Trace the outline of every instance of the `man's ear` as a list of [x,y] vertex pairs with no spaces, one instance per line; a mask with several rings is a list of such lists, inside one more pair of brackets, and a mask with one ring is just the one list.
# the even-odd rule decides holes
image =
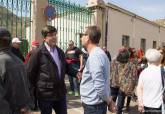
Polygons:
[[45,39],[47,38],[43,38],[43,41],[47,40]]

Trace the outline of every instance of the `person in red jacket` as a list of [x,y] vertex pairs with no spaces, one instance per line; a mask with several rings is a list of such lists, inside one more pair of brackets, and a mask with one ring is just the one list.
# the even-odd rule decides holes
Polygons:
[[39,46],[39,42],[37,41],[33,41],[31,45],[31,50],[29,52],[26,56],[24,64],[27,64],[30,58],[30,57],[34,50],[38,48]]
[[140,48],[137,52],[138,59],[142,59],[142,58],[144,55],[144,51]]
[[[35,49],[36,50],[39,46],[39,42],[37,41],[33,41],[31,44],[31,49],[27,55],[26,56],[24,64],[27,65],[27,63],[28,63],[31,56]],[[38,105],[38,101],[36,100],[36,96],[33,97],[35,97],[34,100],[34,106],[32,110],[34,111],[38,111],[39,110]],[[36,91],[37,90],[34,90],[34,94]]]

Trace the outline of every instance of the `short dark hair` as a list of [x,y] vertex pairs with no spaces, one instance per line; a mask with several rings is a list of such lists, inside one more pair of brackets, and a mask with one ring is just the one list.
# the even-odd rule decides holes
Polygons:
[[99,43],[101,36],[101,31],[99,27],[95,26],[90,26],[86,27],[87,29],[85,34],[89,35],[89,37],[92,43],[96,44],[100,44]]
[[119,53],[117,56],[117,61],[121,63],[127,63],[129,59],[129,51],[127,50],[122,50],[124,51],[120,52]]
[[0,48],[5,47],[10,47],[11,45],[11,40],[7,39],[0,39],[0,46],[1,44]]
[[48,34],[51,34],[55,32],[56,33],[57,33],[57,29],[55,27],[48,25],[43,28],[41,34],[42,32],[42,35],[44,38],[48,36]]
[[0,43],[2,47],[6,47],[10,46],[11,40],[11,33],[5,28],[0,27]]

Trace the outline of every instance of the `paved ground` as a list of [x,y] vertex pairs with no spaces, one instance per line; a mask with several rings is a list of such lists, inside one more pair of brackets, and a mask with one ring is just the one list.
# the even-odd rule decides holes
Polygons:
[[[83,114],[83,109],[81,105],[81,102],[79,97],[68,96],[68,114]],[[125,111],[124,114],[138,114],[137,109],[136,103],[135,102],[131,102],[131,104],[130,111],[126,113]],[[40,112],[35,112],[32,114],[40,114]],[[113,114],[109,112],[108,112],[107,114]],[[53,114],[55,114],[54,112]]]
[[[67,100],[68,104],[67,102],[68,110],[68,114],[83,114],[83,109],[81,104],[80,97],[68,96],[70,95],[67,96],[68,102]],[[130,110],[129,112],[124,112],[124,114],[139,114],[137,110],[137,106],[136,103],[131,101],[131,105]],[[68,88],[69,83],[67,79],[66,78],[66,84]],[[35,112],[32,114],[40,114],[40,112]],[[107,114],[113,114],[109,112],[108,112]],[[54,111],[53,114],[55,114]]]

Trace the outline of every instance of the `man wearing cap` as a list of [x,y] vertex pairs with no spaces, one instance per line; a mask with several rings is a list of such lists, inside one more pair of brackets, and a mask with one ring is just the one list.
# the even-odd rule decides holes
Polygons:
[[56,114],[67,114],[66,95],[66,87],[64,79],[66,70],[66,66],[65,55],[63,51],[56,45],[57,41],[57,30],[54,26],[47,26],[42,29],[42,34],[44,41],[42,45],[37,49],[34,52],[31,56],[27,65],[28,76],[31,84],[34,89],[36,89],[36,94],[38,102],[39,107],[41,111],[41,114],[52,114],[52,109],[54,109]]
[[29,110],[28,110],[30,106],[30,101],[31,101],[28,87],[27,78],[26,74],[27,74],[23,64],[21,60],[16,57],[10,50],[11,35],[9,31],[3,28],[0,28],[0,114],[30,114]]
[[20,48],[20,45],[22,41],[19,40],[19,38],[16,38],[16,37],[12,39],[12,45],[11,50],[13,53],[14,54],[24,62],[25,60],[19,48]]

